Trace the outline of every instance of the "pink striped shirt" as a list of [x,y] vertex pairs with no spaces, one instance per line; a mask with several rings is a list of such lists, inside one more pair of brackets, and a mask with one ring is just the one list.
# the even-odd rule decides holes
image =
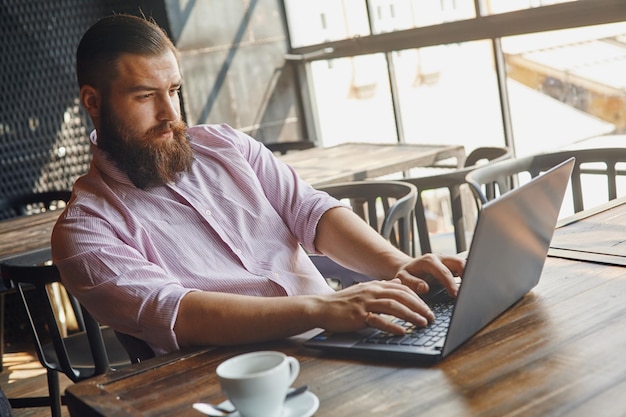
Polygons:
[[140,190],[96,146],[92,146],[93,159],[89,172],[75,182],[72,200],[56,224],[52,238],[53,259],[60,270],[64,284],[88,309],[97,320],[118,330],[146,340],[159,355],[179,349],[173,329],[180,301],[189,291],[201,290],[270,297],[300,294],[327,293],[331,291],[302,248],[315,253],[314,241],[317,223],[324,212],[341,204],[336,200],[304,183],[291,168],[275,158],[261,143],[226,125],[205,125],[189,128],[195,158],[191,172],[184,174],[176,183]]

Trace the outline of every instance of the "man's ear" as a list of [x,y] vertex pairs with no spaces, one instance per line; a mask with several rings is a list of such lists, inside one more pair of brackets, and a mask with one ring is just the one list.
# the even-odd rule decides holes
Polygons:
[[92,118],[98,118],[100,114],[102,102],[102,97],[100,93],[97,89],[92,86],[88,85],[83,85],[80,89],[80,97],[81,103],[86,110]]

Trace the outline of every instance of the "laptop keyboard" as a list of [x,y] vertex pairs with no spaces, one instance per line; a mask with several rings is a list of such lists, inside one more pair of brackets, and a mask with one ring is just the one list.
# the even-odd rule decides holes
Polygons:
[[402,335],[397,335],[383,331],[377,332],[367,337],[363,342],[367,343],[410,346],[421,347],[442,346],[447,332],[454,305],[453,303],[443,303],[430,306],[435,316],[435,321],[425,328],[417,327],[411,323],[396,318],[393,321],[406,329],[406,334]]

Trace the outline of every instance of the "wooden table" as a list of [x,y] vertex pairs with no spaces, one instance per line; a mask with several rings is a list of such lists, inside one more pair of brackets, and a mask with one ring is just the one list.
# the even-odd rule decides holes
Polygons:
[[[351,417],[356,416],[559,416],[622,415],[626,409],[626,362],[623,358],[626,347],[626,269],[615,265],[553,257],[548,257],[540,283],[518,303],[439,364],[429,367],[395,361],[326,355],[301,347],[302,338],[240,348],[199,349],[154,359],[126,369],[117,371],[68,387],[67,400],[73,416],[201,416],[190,407],[194,401],[218,402],[223,400],[215,373],[216,366],[225,359],[244,351],[264,349],[275,349],[298,357],[301,362],[301,372],[295,385],[307,384],[320,400],[320,407],[315,416]],[[612,214],[619,217],[626,212],[626,204],[620,204],[605,212],[605,224],[610,225]],[[586,221],[583,215],[580,221],[562,227],[581,227]]]
[[462,167],[465,157],[465,151],[463,145],[386,144],[353,143],[347,143],[325,148],[319,147],[288,153],[278,158],[291,165],[302,178],[313,186],[320,186],[334,183],[361,180],[378,177],[403,171],[413,168],[434,166],[437,162],[454,157],[458,167]]
[[551,244],[550,255],[573,259],[607,263],[626,266],[626,196],[609,202],[595,208],[575,214],[559,222],[561,226],[557,228]]
[[52,229],[58,217],[62,211],[58,210],[29,216],[24,216],[7,220],[0,221],[0,261],[13,256],[20,256],[27,252],[42,249],[49,248]]

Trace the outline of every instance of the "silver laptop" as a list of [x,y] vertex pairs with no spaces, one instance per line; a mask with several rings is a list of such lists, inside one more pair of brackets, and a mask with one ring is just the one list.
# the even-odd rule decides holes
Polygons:
[[304,342],[306,347],[336,351],[371,354],[387,358],[408,358],[420,362],[435,362],[444,358],[493,320],[518,301],[538,283],[544,264],[574,163],[573,157],[527,183],[484,205],[479,215],[457,298],[452,300],[443,289],[429,296],[428,302],[437,317],[436,321],[424,329],[410,329],[406,336],[396,336],[374,329],[368,329],[354,333],[333,333],[325,331]]

